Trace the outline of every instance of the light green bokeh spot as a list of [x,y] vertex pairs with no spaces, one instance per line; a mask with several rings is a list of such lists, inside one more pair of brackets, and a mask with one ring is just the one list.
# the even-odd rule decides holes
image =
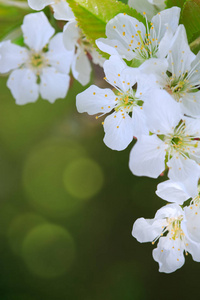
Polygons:
[[73,141],[68,141],[61,139],[51,139],[40,145],[32,152],[26,161],[23,172],[23,184],[30,203],[38,212],[48,216],[53,217],[58,219],[67,217],[82,207],[82,203],[68,193],[63,182],[63,173],[66,166],[73,160],[86,155],[83,147]]
[[64,172],[63,178],[66,189],[71,195],[79,199],[87,199],[91,198],[99,192],[103,185],[104,176],[101,168],[95,161],[88,158],[81,158],[71,162],[66,168]]
[[66,229],[56,225],[46,224],[37,226],[37,227],[30,231],[23,243],[22,249],[24,261],[31,272],[40,277],[47,278],[54,278],[62,275],[66,273],[70,268],[74,260],[75,256],[75,248],[73,239]]

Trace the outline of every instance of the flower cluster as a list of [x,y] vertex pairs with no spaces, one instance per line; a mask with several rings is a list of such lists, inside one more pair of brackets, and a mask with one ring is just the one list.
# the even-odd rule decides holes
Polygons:
[[[169,273],[181,267],[184,263],[184,257],[183,252],[190,253],[195,261],[200,261],[200,237],[199,233],[200,225],[200,205],[198,183],[200,175],[200,90],[200,54],[194,55],[189,46],[184,25],[178,25],[180,10],[177,6],[157,13],[151,20],[149,25],[146,15],[146,26],[133,17],[120,13],[107,23],[106,30],[107,38],[99,38],[96,43],[100,50],[110,54],[110,58],[104,64],[105,79],[113,88],[101,89],[93,85],[77,96],[77,108],[79,112],[86,112],[91,115],[97,114],[96,118],[106,116],[102,123],[105,130],[104,143],[113,150],[124,150],[136,137],[137,141],[130,152],[129,167],[134,175],[156,178],[164,171],[168,172],[168,180],[158,185],[157,196],[172,203],[158,210],[153,220],[141,218],[134,223],[132,234],[138,241],[155,243],[159,238],[157,248],[153,250],[153,257],[159,264],[159,271]],[[189,207],[182,204],[191,197],[192,199]],[[140,67],[134,67],[136,62]]]
[[33,13],[26,15],[21,27],[23,35],[24,43],[24,47],[14,44],[9,39],[0,43],[0,73],[5,74],[9,73],[7,85],[16,101],[17,105],[23,105],[27,103],[34,102],[38,99],[39,95],[44,99],[52,103],[59,98],[65,98],[69,88],[70,82],[70,70],[75,78],[83,85],[89,84],[90,79],[91,67],[88,55],[89,54],[94,63],[102,65],[104,60],[93,47],[88,44],[83,34],[77,25],[73,14],[66,1],[50,1],[40,0],[42,1],[29,0],[28,2],[31,8],[38,10],[42,9],[47,5],[51,4],[54,11],[55,18],[61,20],[68,20],[68,23],[63,27],[63,32],[59,32],[54,35],[55,30],[51,25],[43,12]]
[[[9,73],[7,85],[16,101],[20,105],[36,101],[40,94],[42,98],[52,103],[58,98],[65,98],[70,84],[70,71],[74,78],[84,85],[88,84],[90,80],[91,67],[90,60],[103,67],[105,75],[104,79],[112,87],[108,88],[102,88],[92,85],[76,96],[76,104],[78,112],[96,115],[96,119],[101,118],[105,134],[104,142],[110,149],[120,151],[125,149],[135,138],[136,142],[130,152],[129,167],[133,175],[157,178],[165,171],[169,179],[159,184],[155,193],[161,198],[169,203],[157,211],[154,219],[139,218],[133,225],[132,235],[140,242],[158,242],[157,248],[153,250],[153,257],[159,264],[159,271],[169,273],[181,267],[184,263],[184,254],[190,253],[195,261],[200,261],[200,185],[198,185],[200,176],[200,51],[196,56],[191,50],[188,43],[185,27],[179,24],[180,7],[165,8],[164,0],[129,0],[129,6],[133,6],[138,12],[143,13],[145,23],[141,22],[137,19],[124,13],[119,13],[106,24],[106,38],[100,38],[96,40],[97,48],[93,47],[78,26],[73,12],[65,0],[28,0],[29,6],[35,10],[41,10],[49,4],[57,20],[67,21],[60,32],[56,33],[43,12],[32,13],[25,16],[24,21],[21,27],[24,40],[24,46],[17,45],[8,40],[0,42],[0,73],[5,74]],[[106,60],[98,53],[104,53],[110,58]],[[147,12],[141,11],[144,6]],[[186,205],[189,199],[190,205]]]

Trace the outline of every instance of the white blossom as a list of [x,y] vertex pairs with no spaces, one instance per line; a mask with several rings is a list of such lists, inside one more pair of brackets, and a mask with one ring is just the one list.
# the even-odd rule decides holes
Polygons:
[[107,38],[101,38],[96,41],[96,43],[99,49],[111,55],[117,54],[129,61],[136,59],[140,61],[141,63],[151,58],[165,58],[168,52],[170,46],[171,40],[178,26],[179,17],[180,13],[180,8],[176,7],[172,7],[161,12],[151,19],[150,28],[146,19],[146,27],[140,22],[136,19],[130,16],[121,13],[116,16],[107,23],[106,28],[106,32]]
[[[138,137],[141,133],[148,134],[148,129],[145,123],[145,119],[142,107],[143,102],[148,98],[153,80],[150,76],[146,77],[145,76],[139,77],[139,69],[128,68],[124,61],[118,56],[112,56],[103,64],[107,82],[115,88],[115,92],[110,89],[101,89],[93,85],[83,92],[77,95],[77,108],[79,112],[86,112],[91,115],[96,114],[101,114],[95,118],[97,118],[111,112],[113,113],[106,117],[103,123],[105,134],[104,141],[107,146],[114,150],[122,150],[126,148],[133,139],[134,136]],[[137,82],[137,89],[136,91],[132,88]]]
[[10,72],[9,78],[7,84],[13,96],[16,100],[16,103],[20,105],[36,101],[40,93],[43,99],[47,99],[48,101],[53,103],[58,98],[63,98],[66,96],[69,85],[70,78],[68,74],[72,59],[73,53],[65,49],[63,42],[62,33],[58,33],[52,38],[55,30],[52,28],[43,12],[38,13],[30,14],[25,16],[22,28],[25,43],[28,47],[23,47],[13,44],[9,41],[2,42],[0,45],[0,73],[6,73]]
[[72,64],[71,69],[72,67],[72,73],[75,79],[79,81],[82,85],[86,85],[90,81],[91,67],[90,61],[87,54],[91,55],[93,62],[102,66],[105,60],[102,57],[89,43],[78,26],[76,21],[72,21],[67,23],[64,27],[63,36],[63,41],[65,46],[68,51],[73,51],[74,53]]
[[185,225],[187,222],[184,212],[180,206],[176,204],[170,204],[165,206],[158,210],[156,214],[154,219],[148,219],[140,218],[136,220],[133,226],[132,234],[140,243],[147,242],[152,242],[153,245],[159,238],[157,248],[153,250],[153,259],[159,263],[159,271],[162,272],[169,273],[173,272],[182,267],[185,261],[184,254],[184,250],[186,255],[189,253],[191,254],[194,260],[200,262],[200,240],[197,242],[191,239],[187,232]]
[[151,98],[144,103],[144,110],[146,117],[146,121],[151,135],[143,135],[139,137],[137,142],[130,154],[129,166],[133,174],[140,176],[147,176],[157,178],[161,172],[165,171],[165,163],[166,161],[169,168],[168,176],[171,180],[191,184],[195,186],[200,176],[200,146],[199,142],[200,134],[200,120],[186,117],[181,113],[180,107],[177,102],[175,102],[169,94],[163,90],[158,90],[150,94]]
[[[171,46],[169,50],[167,59],[168,63],[168,66],[166,65],[156,69],[154,68],[154,73],[157,77],[157,83],[160,87],[164,89],[178,102],[179,102],[183,113],[192,116],[196,117],[200,117],[200,92],[198,89],[200,86],[200,51],[197,56],[195,56],[188,45],[187,38],[184,26],[180,25],[172,41]],[[143,69],[144,73],[146,71],[144,67]]]
[[156,194],[163,199],[172,202],[179,204],[184,204],[182,203],[190,199],[190,205],[184,207],[185,219],[185,223],[184,225],[188,235],[190,238],[192,240],[199,243],[200,241],[200,185],[196,186],[196,194],[192,197],[185,188],[185,186],[180,182],[176,182],[176,183],[170,180],[167,181],[159,184],[157,188]]
[[51,5],[54,11],[54,15],[55,19],[62,20],[70,21],[75,19],[75,17],[70,7],[66,0],[28,0],[28,3],[31,8],[35,10],[41,10],[45,8],[46,6]]

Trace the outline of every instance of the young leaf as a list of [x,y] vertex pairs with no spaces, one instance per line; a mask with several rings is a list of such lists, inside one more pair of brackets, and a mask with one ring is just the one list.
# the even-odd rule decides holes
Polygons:
[[166,8],[170,8],[174,6],[176,6],[182,8],[184,4],[186,1],[187,0],[167,0],[165,1],[166,7]]
[[16,7],[9,6],[9,8],[6,6],[0,3],[0,18],[2,22],[0,22],[0,39],[2,39],[6,37],[11,32],[21,25],[24,15],[31,10],[28,8],[27,10],[23,10]]
[[[193,36],[192,40],[193,40],[190,44],[190,49],[194,52],[192,53],[197,54],[200,50],[200,31],[195,35]],[[196,36],[197,38],[194,37]]]
[[187,0],[184,5],[181,16],[181,23],[185,26],[189,42],[192,42],[196,33],[199,32],[200,24],[200,0]]

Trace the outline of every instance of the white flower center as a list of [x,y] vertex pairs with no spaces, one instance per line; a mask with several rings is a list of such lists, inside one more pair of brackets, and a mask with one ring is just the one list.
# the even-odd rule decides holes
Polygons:
[[115,107],[116,112],[117,111],[122,110],[128,113],[130,113],[133,111],[133,107],[136,106],[141,106],[143,103],[143,101],[135,97],[135,92],[133,89],[129,89],[126,93],[122,92],[123,91],[118,92],[118,98],[117,96],[115,100],[117,103]]
[[[187,94],[185,93],[189,93],[194,92],[200,87],[199,78],[196,80],[194,80],[194,75],[199,71],[198,69],[198,65],[200,64],[199,60],[189,71],[187,70],[184,71],[184,58],[180,58],[181,66],[181,70],[179,70],[180,75],[179,76],[175,75],[174,69],[174,65],[177,64],[177,61],[173,61],[173,57],[172,52],[170,49],[169,53],[172,63],[172,74],[167,79],[167,84],[165,88],[174,98],[177,102],[182,101],[181,98]],[[184,53],[184,51],[181,52]]]
[[48,60],[45,56],[45,53],[42,51],[39,52],[31,51],[30,50],[29,59],[27,63],[27,67],[31,69],[39,75],[42,69],[47,66],[49,65]]
[[153,244],[162,236],[163,236],[166,232],[168,237],[171,241],[171,239],[175,240],[178,239],[182,241],[184,241],[185,234],[181,228],[181,223],[183,219],[183,216],[181,215],[177,217],[166,218],[165,221],[165,225],[162,226],[162,233],[158,236],[156,237],[152,243]]
[[178,79],[172,76],[167,79],[167,84],[165,88],[169,94],[171,94],[173,97],[177,102],[182,101],[180,98],[183,96],[185,96],[185,93],[189,91],[189,82],[187,78],[187,74],[185,74],[183,73]]
[[167,221],[168,225],[166,226],[166,230],[168,231],[170,235],[173,240],[178,239],[183,240],[185,235],[182,229],[181,228],[181,221],[183,220],[183,216],[179,216],[178,218],[167,218]]
[[142,37],[141,31],[139,29],[137,32],[134,36],[136,37],[132,36],[132,40],[130,42],[130,48],[134,47],[133,51],[136,53],[136,59],[140,60],[142,62],[151,58],[157,58],[157,53],[160,42],[160,34],[161,20],[160,13],[158,13],[158,14],[160,18],[160,24],[158,30],[158,32],[156,32],[155,28],[152,22],[151,21],[150,26],[147,20],[147,19],[145,11],[143,14],[144,14],[146,21],[146,32],[145,37]]
[[[145,34],[145,38],[143,39],[142,40],[141,31],[137,31],[137,33],[140,39],[140,42],[138,42],[135,51],[137,55],[136,59],[138,59],[142,61],[144,61],[150,58],[155,58],[157,57],[156,54],[158,50],[158,44],[159,44],[157,36],[156,38],[156,33],[154,27],[152,26],[149,31],[149,27],[147,27],[147,32],[149,32]],[[151,24],[153,25],[152,22]]]
[[37,68],[42,66],[44,61],[44,57],[40,54],[35,53],[35,55],[34,53],[31,57],[31,64],[32,66]]
[[164,141],[168,146],[167,150],[168,160],[172,156],[178,153],[185,157],[186,158],[190,157],[191,153],[194,157],[195,153],[195,150],[198,146],[198,140],[196,140],[198,137],[188,135],[185,131],[186,127],[184,122],[180,122],[182,123],[176,127],[173,133],[167,134],[169,135],[164,136]]

